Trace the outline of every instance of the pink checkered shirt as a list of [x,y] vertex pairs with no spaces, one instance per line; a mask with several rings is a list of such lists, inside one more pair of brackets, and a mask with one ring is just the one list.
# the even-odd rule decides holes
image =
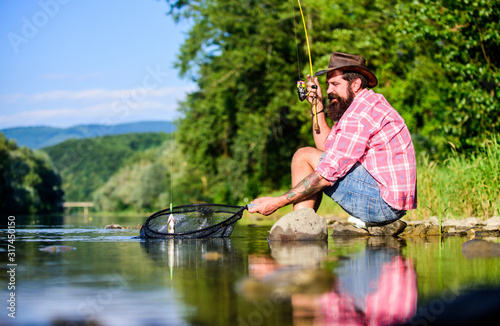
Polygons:
[[356,162],[360,162],[363,166],[374,178],[378,182],[382,198],[392,207],[401,210],[408,210],[416,208],[417,204],[415,153],[410,133],[403,118],[399,114],[387,101],[384,96],[364,88],[355,98],[353,102],[341,118],[332,128],[325,142],[325,157],[316,169],[319,174],[333,184],[350,170]]

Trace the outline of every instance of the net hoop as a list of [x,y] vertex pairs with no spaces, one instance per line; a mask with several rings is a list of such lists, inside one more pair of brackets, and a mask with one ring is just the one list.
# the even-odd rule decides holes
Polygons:
[[[220,238],[229,237],[232,232],[235,223],[242,218],[243,211],[249,207],[245,206],[239,206],[215,204],[191,204],[189,205],[185,205],[164,209],[157,212],[148,217],[142,226],[140,232],[140,237],[143,238],[169,239],[174,238]],[[151,228],[150,224],[158,218],[167,216],[171,214],[177,215],[176,214],[196,213],[208,209],[215,214],[230,214],[230,216],[218,223],[199,229],[178,233],[173,233],[159,232]]]

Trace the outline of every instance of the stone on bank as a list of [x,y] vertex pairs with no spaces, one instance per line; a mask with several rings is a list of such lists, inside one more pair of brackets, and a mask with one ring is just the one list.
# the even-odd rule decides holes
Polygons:
[[316,214],[312,208],[302,208],[304,209],[299,209],[285,215],[276,222],[271,229],[268,238],[271,241],[277,240],[282,241],[319,241],[317,240],[327,241],[328,237],[328,232],[326,219]]

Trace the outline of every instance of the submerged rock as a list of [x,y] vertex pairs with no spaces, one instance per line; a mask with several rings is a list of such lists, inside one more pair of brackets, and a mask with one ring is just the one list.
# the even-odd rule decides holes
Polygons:
[[400,324],[400,326],[423,325],[451,325],[456,326],[467,325],[498,325],[498,312],[500,309],[500,287],[492,289],[483,289],[475,290],[462,294],[455,290],[448,293],[443,293],[434,298],[430,298],[428,305],[417,308],[417,313],[410,319],[408,323]]
[[42,251],[51,253],[55,253],[71,251],[76,250],[76,248],[75,247],[60,245],[52,245],[54,246],[50,246],[44,247],[39,249],[39,251]]
[[304,209],[299,209],[285,215],[276,222],[271,229],[268,238],[271,241],[275,240],[284,241],[327,241],[328,233],[326,220],[320,216],[316,214],[312,208],[302,208]]
[[112,223],[111,225],[108,225],[103,228],[107,229],[126,229],[122,226],[117,224]]
[[465,242],[462,246],[462,252],[466,258],[481,258],[496,257],[500,257],[500,244],[491,242],[484,240],[472,240]]
[[214,252],[206,252],[203,256],[204,259],[208,261],[216,261],[222,258],[222,254],[221,254],[218,252],[212,251]]

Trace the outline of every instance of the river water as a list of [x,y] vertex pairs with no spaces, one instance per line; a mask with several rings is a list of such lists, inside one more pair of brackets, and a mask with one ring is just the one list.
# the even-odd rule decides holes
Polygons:
[[[464,237],[452,237],[444,239],[437,237],[402,239],[378,237],[341,239],[329,237],[328,242],[268,243],[266,239],[270,228],[243,225],[239,221],[230,239],[182,240],[159,240],[147,241],[136,238],[140,231],[136,228],[146,217],[95,217],[69,216],[47,216],[15,217],[10,229],[4,221],[2,228],[0,292],[4,307],[0,316],[0,325],[120,325],[290,325],[395,324],[407,322],[422,325],[453,312],[453,305],[475,291],[500,288],[500,258],[468,258],[462,252],[462,244],[471,239]],[[104,229],[110,223],[126,224],[130,229]],[[487,241],[498,242],[498,238]]]

